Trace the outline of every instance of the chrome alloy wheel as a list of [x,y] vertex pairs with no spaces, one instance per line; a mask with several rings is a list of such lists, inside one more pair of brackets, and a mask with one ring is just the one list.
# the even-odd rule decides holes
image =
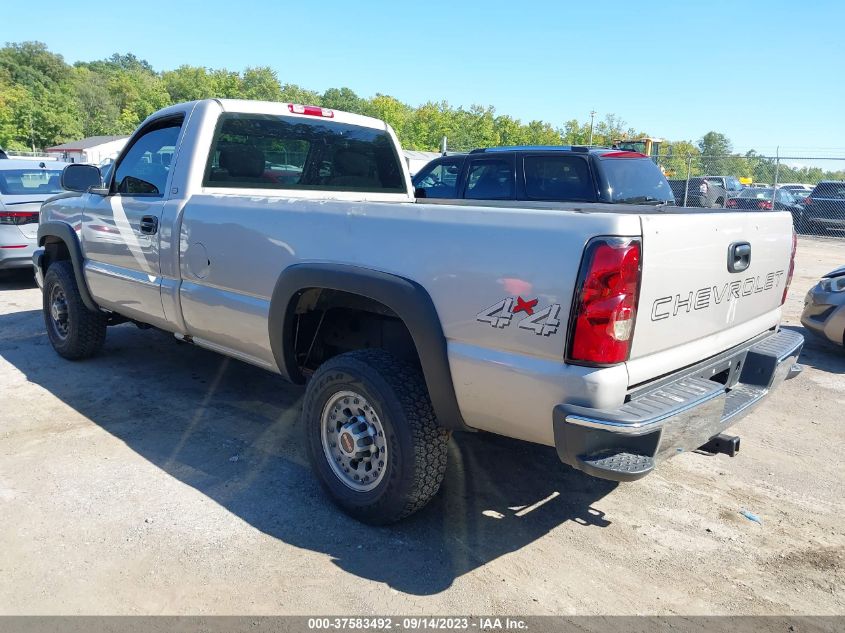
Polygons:
[[334,473],[343,484],[355,491],[366,492],[375,488],[384,477],[388,456],[386,440],[383,427],[375,411],[363,396],[351,391],[341,391],[331,396],[323,409],[321,420],[321,442],[325,456]]
[[55,333],[59,338],[63,339],[67,338],[69,325],[68,322],[68,307],[66,298],[63,289],[57,285],[52,288],[49,302],[51,322]]

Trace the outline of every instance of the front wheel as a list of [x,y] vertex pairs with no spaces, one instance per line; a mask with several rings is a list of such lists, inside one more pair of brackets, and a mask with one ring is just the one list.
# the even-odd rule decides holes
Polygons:
[[428,503],[438,490],[445,474],[449,432],[438,425],[422,375],[418,369],[382,350],[371,349],[351,352],[334,357],[319,367],[310,381],[305,395],[302,414],[306,443],[312,468],[333,501],[354,518],[370,524],[389,524],[412,514]]
[[59,261],[50,265],[44,279],[43,298],[43,314],[49,340],[57,353],[66,359],[75,360],[91,357],[101,349],[106,336],[107,318],[105,314],[88,309],[82,301],[71,262],[67,261]]

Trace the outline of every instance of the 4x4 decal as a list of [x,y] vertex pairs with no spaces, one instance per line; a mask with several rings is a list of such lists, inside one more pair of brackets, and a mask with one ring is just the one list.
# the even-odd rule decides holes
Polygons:
[[560,324],[559,318],[560,304],[554,304],[535,312],[534,308],[540,300],[536,299],[526,300],[519,296],[515,299],[511,297],[506,297],[477,314],[477,321],[487,323],[492,327],[501,329],[510,325],[515,314],[522,311],[527,315],[518,321],[518,328],[532,331],[537,335],[548,336],[558,331]]

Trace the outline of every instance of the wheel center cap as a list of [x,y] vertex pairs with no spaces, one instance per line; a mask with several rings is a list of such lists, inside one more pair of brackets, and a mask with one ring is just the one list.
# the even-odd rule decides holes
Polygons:
[[350,433],[345,432],[340,435],[339,439],[339,443],[342,450],[346,453],[350,455],[354,453],[354,448],[355,448],[353,439]]

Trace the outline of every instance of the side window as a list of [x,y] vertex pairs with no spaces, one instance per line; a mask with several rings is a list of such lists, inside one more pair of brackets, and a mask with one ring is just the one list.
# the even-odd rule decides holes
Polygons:
[[594,196],[592,190],[590,172],[586,161],[576,156],[526,156],[524,160],[525,182],[527,196],[532,199],[547,200],[592,200]]
[[182,116],[177,119],[170,119],[154,124],[144,132],[121,158],[116,170],[112,192],[121,194],[162,196],[165,190],[171,162],[182,123]]
[[465,198],[472,199],[514,199],[514,185],[515,177],[511,160],[501,159],[475,160],[470,166],[468,171]]
[[453,198],[457,197],[456,186],[462,160],[458,159],[444,159],[431,167],[422,171],[415,179],[415,188],[425,189],[427,198]]

